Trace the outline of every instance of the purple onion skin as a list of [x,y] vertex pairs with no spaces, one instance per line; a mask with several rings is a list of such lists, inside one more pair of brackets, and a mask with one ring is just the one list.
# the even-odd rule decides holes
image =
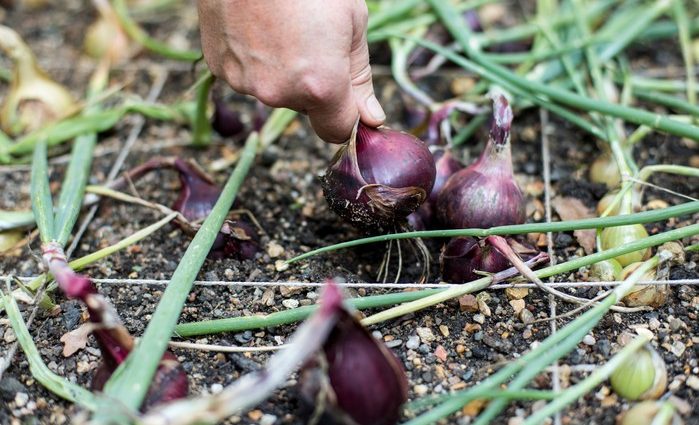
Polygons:
[[438,228],[439,225],[436,219],[436,205],[439,193],[451,176],[465,167],[459,161],[455,159],[448,148],[438,147],[433,147],[432,150],[436,168],[436,173],[435,182],[428,198],[418,209],[408,217],[408,224],[415,230],[422,230]]
[[[306,364],[300,374],[299,384],[303,400],[311,409],[326,405],[319,424],[363,425],[393,425],[397,423],[401,412],[401,407],[407,399],[408,391],[408,382],[402,365],[396,356],[382,342],[378,341],[354,318],[345,309],[323,347],[324,360],[313,360]],[[323,383],[328,381],[330,388],[324,388]]]
[[[171,401],[184,398],[188,395],[188,381],[186,372],[177,359],[175,355],[168,351],[166,351],[163,356],[156,371],[154,378],[141,407],[141,411],[145,412],[154,406]],[[115,370],[117,365],[112,365],[104,359],[93,376],[91,387],[93,391],[101,391],[107,381]]]
[[401,223],[425,201],[433,186],[436,172],[435,165],[429,150],[422,141],[409,134],[385,128],[375,129],[359,124],[355,137],[339,150],[321,180],[324,194],[329,205],[339,216],[362,229],[374,231],[386,228],[390,229]]
[[[93,376],[91,385],[94,390],[101,390],[116,368],[127,358],[134,344],[133,339],[121,322],[115,310],[98,291],[89,278],[71,272],[61,277],[68,280],[68,284],[63,285],[67,297],[80,299],[87,307],[90,322],[99,326],[93,332],[102,353],[102,362]],[[141,409],[144,412],[154,405],[185,397],[188,393],[188,379],[185,371],[172,353],[166,351],[161,360]]]
[[[174,161],[174,166],[178,171],[181,184],[180,193],[172,208],[181,213],[188,221],[196,221],[206,218],[211,211],[220,195],[221,191],[202,170],[190,163],[179,158]],[[214,242],[208,256],[212,259],[233,258],[240,260],[254,259],[260,248],[256,229],[245,221],[239,220],[227,220],[222,227]]]
[[476,273],[476,271],[480,271],[492,273],[496,273],[509,267],[509,261],[494,248],[485,244],[481,245],[478,240],[470,237],[459,237],[451,239],[443,249],[440,259],[441,272],[443,281],[451,283],[462,283],[474,280],[483,276]]
[[197,167],[188,162],[178,158],[174,161],[174,166],[178,172],[181,184],[180,193],[172,208],[173,209],[180,212],[187,220],[192,221],[200,220],[208,216],[221,193],[220,188],[214,184],[206,174]]
[[[477,271],[496,273],[511,267],[509,260],[497,249],[489,244],[484,240],[480,241],[471,237],[457,237],[451,239],[443,248],[440,258],[440,264],[443,281],[450,283],[465,283],[484,276],[475,272]],[[530,244],[522,242],[514,238],[507,238],[507,242],[522,260],[527,261],[539,254],[538,250]]]
[[212,119],[212,127],[221,137],[232,137],[242,133],[245,129],[244,124],[241,122],[239,114],[235,111],[231,110],[225,101],[222,98],[214,97],[214,113]]
[[487,144],[479,159],[468,167],[455,173],[449,178],[438,196],[437,205],[438,218],[442,225],[452,228],[489,228],[495,226],[524,223],[526,219],[525,200],[513,177],[510,144],[510,133],[512,118],[512,112],[504,97],[499,96],[494,99],[494,118]]
[[240,260],[249,260],[254,259],[256,255],[260,250],[260,244],[256,229],[251,225],[241,220],[226,220],[216,238],[208,255],[211,259],[234,258]]

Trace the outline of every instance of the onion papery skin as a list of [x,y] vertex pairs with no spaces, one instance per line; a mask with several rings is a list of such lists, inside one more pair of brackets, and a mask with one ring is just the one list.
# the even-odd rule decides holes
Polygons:
[[361,229],[374,230],[389,229],[401,223],[427,199],[435,181],[436,169],[430,151],[422,141],[409,134],[385,128],[373,129],[359,123],[357,129],[347,144],[340,148],[321,180],[321,184],[328,204],[341,217]]
[[0,129],[11,136],[16,136],[36,130],[74,111],[76,104],[71,94],[66,88],[52,80],[38,65],[34,54],[17,33],[8,27],[0,25],[0,47],[14,63],[13,79],[10,87],[0,106]]
[[463,164],[452,156],[450,149],[442,147],[434,147],[433,145],[432,150],[436,168],[436,176],[434,185],[428,198],[415,212],[408,216],[408,224],[415,230],[421,230],[439,228],[436,218],[436,205],[439,193],[446,183],[449,178],[458,171],[464,168]]
[[475,272],[478,271],[495,273],[506,269],[509,265],[509,261],[495,248],[477,240],[471,237],[458,237],[450,240],[443,249],[440,258],[440,263],[442,280],[449,283],[461,283],[468,282],[483,276]]
[[453,174],[448,180],[439,194],[437,201],[438,218],[441,224],[449,228],[488,228],[501,225],[522,224],[526,221],[525,199],[515,181],[513,175],[510,145],[510,133],[512,118],[512,112],[504,96],[495,96],[494,101],[493,120],[488,141],[478,160],[468,167]]
[[181,213],[188,221],[197,221],[206,218],[212,210],[217,200],[221,193],[221,189],[197,166],[187,161],[177,158],[174,162],[174,168],[178,171],[181,187],[179,195],[172,208]]
[[401,412],[401,407],[408,398],[408,381],[402,364],[392,351],[380,341],[375,339],[348,311],[342,310],[338,321],[323,345],[323,350],[318,356],[305,364],[299,375],[299,391],[307,414],[319,416],[318,424],[356,425],[397,425]]

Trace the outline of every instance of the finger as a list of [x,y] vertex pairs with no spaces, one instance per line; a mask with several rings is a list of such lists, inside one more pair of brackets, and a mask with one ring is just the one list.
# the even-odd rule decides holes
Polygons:
[[369,62],[369,55],[365,29],[366,25],[360,25],[352,47],[352,51],[350,57],[350,68],[353,94],[359,114],[363,123],[369,126],[378,127],[384,123],[386,116],[374,92],[371,69]]
[[331,96],[323,98],[312,107],[308,108],[307,111],[312,127],[320,138],[329,143],[343,143],[348,140],[356,123],[359,114],[353,93],[351,83],[348,81],[342,88]]

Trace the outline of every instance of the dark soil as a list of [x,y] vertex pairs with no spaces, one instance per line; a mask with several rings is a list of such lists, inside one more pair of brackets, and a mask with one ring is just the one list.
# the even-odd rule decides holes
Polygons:
[[[328,210],[317,177],[335,150],[316,138],[303,118],[293,123],[279,141],[259,156],[239,195],[239,207],[250,210],[265,231],[260,240],[264,251],[254,260],[207,260],[199,276],[199,280],[277,282],[279,286],[195,286],[182,313],[181,322],[269,313],[316,302],[318,287],[298,288],[283,286],[287,282],[319,282],[336,275],[350,282],[374,282],[387,246],[379,244],[317,256],[278,273],[274,261],[289,258],[312,249],[363,236]],[[525,326],[514,313],[505,291],[491,290],[487,311],[464,313],[455,300],[372,328],[373,333],[384,340],[402,360],[410,380],[410,398],[468,388],[551,333],[550,321]],[[699,293],[694,285],[672,286],[672,295],[664,306],[652,312],[627,314],[610,313],[578,348],[560,362],[563,386],[574,384],[587,375],[586,365],[600,365],[619,349],[620,335],[637,327],[648,327],[658,336],[654,342],[668,365],[670,393],[689,403],[686,423],[699,423],[699,363]],[[150,237],[86,270],[90,277],[118,279],[118,283],[100,284],[100,291],[114,303],[130,332],[141,335],[163,290],[163,285],[128,283],[134,279],[170,279],[191,238],[170,225]],[[0,14],[0,23],[11,25],[26,38],[52,76],[70,87],[77,96],[82,92],[93,63],[80,56],[81,37],[93,16],[89,5],[73,0],[40,12],[14,11]],[[600,151],[592,138],[553,116],[550,125],[552,196],[576,197],[592,210],[607,189],[588,181],[587,170]],[[0,381],[0,423],[71,423],[80,410],[43,389],[33,378],[21,349]],[[59,338],[85,321],[84,308],[56,293],[54,299],[61,309],[55,316],[40,312],[30,329],[45,363],[58,374],[87,387],[101,356],[92,338],[88,347],[65,359]],[[544,193],[539,112],[533,109],[515,112],[513,158],[517,180],[528,196],[529,221],[544,221]],[[205,167],[241,148],[239,143],[217,139],[207,150],[189,149],[190,130],[171,124],[148,121],[122,169],[129,169],[156,155],[175,155],[195,159]],[[228,354],[174,349],[190,376],[192,395],[215,391],[263,365],[270,355],[263,353]],[[77,258],[116,242],[160,218],[160,214],[136,205],[104,200],[73,255]],[[144,54],[113,74],[113,83],[129,81],[126,92],[145,97],[154,81],[150,70],[158,65],[170,69],[160,100],[167,103],[179,99],[195,81],[188,67]],[[606,383],[563,412],[563,424],[611,424],[628,405]],[[696,166],[699,156],[697,144],[662,135],[650,135],[634,153],[639,165],[660,163]],[[230,423],[300,424],[292,380],[255,410],[230,419]],[[196,16],[192,4],[177,10],[175,19],[152,18],[146,29],[161,39],[197,45]],[[222,345],[271,346],[283,343],[296,326],[282,326],[234,334],[212,335],[196,341]],[[29,209],[29,171],[21,167],[1,170],[0,209]],[[132,126],[129,118],[101,138],[90,182],[103,183]],[[164,171],[149,175],[135,185],[139,197],[170,206],[180,185],[174,172]],[[37,256],[40,241],[0,257],[0,275],[33,276],[41,272]],[[390,125],[401,129],[402,101],[391,78],[380,67],[376,69],[376,88],[388,113]],[[689,178],[660,175],[650,180],[656,185],[699,199],[699,185]],[[554,234],[554,254],[558,263],[584,254],[572,233]],[[643,209],[683,203],[684,199],[657,189],[645,190]],[[514,403],[494,424],[517,424],[541,403]],[[534,318],[549,318],[549,297],[533,290],[524,300]],[[696,252],[670,271],[669,278],[699,280]],[[415,282],[421,277],[415,254],[405,249],[401,282]],[[646,226],[650,234],[696,222],[699,215]],[[0,316],[0,359],[15,339],[4,316]],[[476,157],[483,144],[484,128],[459,153],[465,159]],[[254,106],[253,100],[227,92],[227,98],[249,119]],[[348,296],[376,295],[388,290],[368,287],[348,290]],[[557,281],[586,281],[588,271],[584,270],[556,277]],[[553,383],[550,372],[534,380],[531,388],[550,389]],[[442,77],[432,85],[434,92],[446,93],[453,77]],[[600,288],[580,288],[567,290],[580,297],[594,298]],[[51,181],[59,183],[65,166],[57,163],[51,167]],[[472,408],[445,423],[468,424]],[[671,51],[669,63],[681,66],[678,51]],[[557,302],[558,315],[573,308],[568,303]],[[224,184],[229,172],[214,173],[217,183]],[[647,61],[652,52],[640,51],[638,61]],[[438,254],[439,242],[428,241],[434,255]],[[438,279],[438,266],[432,265],[432,282]],[[390,266],[394,275],[397,262],[394,255]],[[560,328],[569,318],[556,321]],[[699,242],[696,236],[685,244]]]

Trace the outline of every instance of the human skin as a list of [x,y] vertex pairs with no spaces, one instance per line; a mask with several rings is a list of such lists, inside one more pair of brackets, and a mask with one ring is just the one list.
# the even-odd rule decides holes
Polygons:
[[225,80],[237,92],[254,96],[266,105],[293,109],[308,115],[313,128],[321,139],[331,143],[347,142],[358,116],[365,125],[376,127],[384,123],[385,114],[374,94],[366,35],[368,13],[365,2],[358,0],[198,0],[198,6],[202,46],[205,59],[212,73]]

